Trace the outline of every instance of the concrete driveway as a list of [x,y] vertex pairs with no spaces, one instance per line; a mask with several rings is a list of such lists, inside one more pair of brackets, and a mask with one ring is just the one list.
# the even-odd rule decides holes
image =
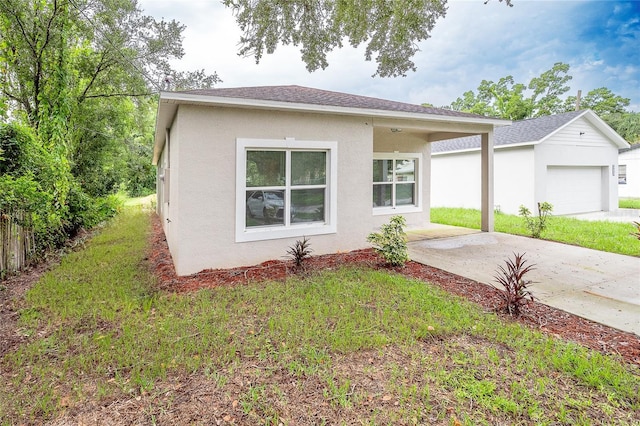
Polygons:
[[567,215],[564,217],[570,217],[582,220],[595,221],[629,222],[627,223],[640,222],[640,209],[626,209],[622,208],[611,211],[604,211],[571,215]]
[[412,260],[481,282],[499,287],[494,278],[498,265],[505,265],[504,261],[515,253],[526,253],[527,261],[537,265],[527,276],[535,282],[530,286],[531,292],[540,302],[612,327],[640,335],[640,258],[615,254],[536,239],[500,233],[481,233],[470,230],[462,231],[458,228],[439,225],[433,232],[447,235],[447,228],[450,228],[449,237],[430,239],[429,232],[409,232],[409,253]]

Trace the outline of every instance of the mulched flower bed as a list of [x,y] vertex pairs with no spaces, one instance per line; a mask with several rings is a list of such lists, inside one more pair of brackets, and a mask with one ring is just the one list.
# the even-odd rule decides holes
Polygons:
[[[536,302],[529,302],[521,316],[515,317],[500,313],[505,319],[515,321],[565,340],[574,342],[606,354],[617,354],[631,364],[640,365],[640,336],[605,326],[555,308]],[[228,269],[206,270],[196,274],[180,277],[176,275],[160,220],[154,215],[151,251],[149,260],[154,272],[158,276],[160,289],[167,291],[185,292],[225,285],[233,285],[262,280],[283,280],[292,273],[292,261],[282,260],[267,261],[258,265]],[[389,270],[436,285],[450,293],[466,298],[488,310],[498,312],[502,302],[499,289],[435,268],[415,262],[408,262],[403,268],[389,268],[372,249],[310,257],[305,262],[306,271],[333,269],[349,264]]]

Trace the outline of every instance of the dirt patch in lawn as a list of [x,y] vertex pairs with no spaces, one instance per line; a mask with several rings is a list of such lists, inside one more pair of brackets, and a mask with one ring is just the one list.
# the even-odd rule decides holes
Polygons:
[[[529,302],[521,316],[517,317],[501,314],[506,320],[519,322],[529,327],[537,329],[561,339],[574,342],[606,354],[617,354],[631,364],[640,365],[640,336],[612,328],[537,302]],[[182,292],[225,285],[231,285],[263,280],[283,280],[292,272],[292,262],[285,260],[271,260],[258,265],[228,269],[206,270],[196,274],[180,277],[176,274],[159,218],[155,215],[153,219],[152,250],[149,260],[159,280],[160,287],[166,291]],[[372,249],[310,257],[305,262],[306,271],[333,269],[346,264],[391,270],[404,275],[434,284],[450,293],[463,297],[489,310],[499,311],[502,301],[500,291],[494,287],[426,265],[411,261],[401,268],[389,268]]]

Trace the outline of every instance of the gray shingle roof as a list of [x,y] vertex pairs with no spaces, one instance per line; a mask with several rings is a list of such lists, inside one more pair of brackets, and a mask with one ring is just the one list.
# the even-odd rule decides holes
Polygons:
[[479,118],[483,116],[455,111],[429,107],[363,96],[292,85],[284,86],[268,86],[206,89],[182,91],[176,93],[184,93],[198,95],[247,99],[316,105],[379,110],[436,115],[451,117],[462,117]]
[[[538,141],[542,139],[565,125],[577,117],[585,113],[586,110],[565,113],[513,122],[511,126],[499,127],[494,130],[494,146],[518,144]],[[447,140],[432,144],[432,153],[457,151],[480,148],[482,138],[478,135],[460,138]]]
[[625,148],[619,149],[619,153],[622,153],[638,149],[640,149],[640,144],[633,144],[632,146],[631,144],[629,148]]

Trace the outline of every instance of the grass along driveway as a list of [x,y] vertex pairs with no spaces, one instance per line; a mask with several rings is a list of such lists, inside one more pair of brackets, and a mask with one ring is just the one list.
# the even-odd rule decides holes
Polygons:
[[637,367],[501,320],[496,316],[423,282],[385,272],[347,267],[279,282],[261,282],[182,294],[159,293],[145,263],[150,214],[138,209],[127,209],[80,251],[66,256],[60,266],[45,275],[20,302],[19,332],[28,338],[7,352],[0,361],[0,418],[3,424],[29,423],[176,424],[509,424],[636,424],[640,422],[639,373]]
[[638,209],[640,209],[640,198],[623,198],[619,199],[619,208]]
[[[564,243],[609,252],[634,256],[640,256],[640,241],[631,234],[635,229],[634,224],[602,221],[585,221],[573,218],[552,216],[548,220],[548,227],[542,234],[542,239]],[[431,222],[436,223],[475,229],[480,229],[481,219],[481,212],[475,209],[453,208],[431,208]],[[524,219],[520,216],[495,213],[495,231],[517,235],[530,236],[529,230],[525,227]]]

